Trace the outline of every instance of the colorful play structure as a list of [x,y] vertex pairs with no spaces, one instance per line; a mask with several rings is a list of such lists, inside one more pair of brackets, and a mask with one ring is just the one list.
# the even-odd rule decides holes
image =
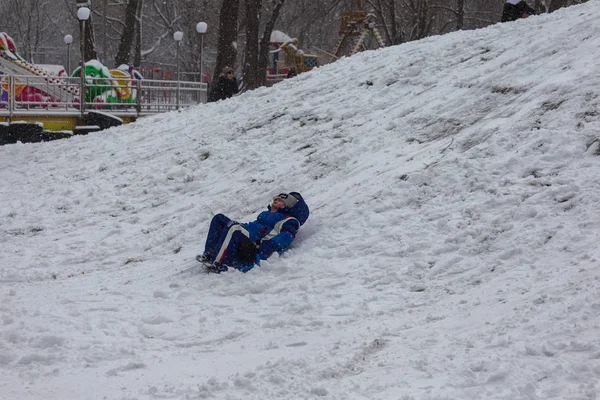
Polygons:
[[341,13],[341,21],[339,33],[340,36],[332,53],[333,57],[331,61],[335,61],[344,55],[352,55],[362,51],[378,47],[383,48],[385,44],[375,24],[375,15],[367,11],[363,10],[363,0],[357,0],[357,10]]
[[207,97],[207,82],[187,82],[144,79],[140,72],[128,65],[122,65],[114,69],[109,69],[97,60],[90,60],[84,63],[83,80],[81,66],[74,70],[71,76],[66,76],[62,67],[53,66],[44,68],[29,62],[19,55],[14,40],[7,34],[0,31],[0,144],[11,143],[15,140],[39,141],[30,138],[45,140],[50,131],[77,133],[87,133],[133,121],[142,116],[165,112],[205,102]]
[[[45,93],[44,89],[48,87],[44,81],[33,80],[23,84],[17,83],[17,90],[15,90],[15,100],[33,103],[38,102],[45,106],[63,101],[70,102],[79,102],[79,88],[68,85],[64,79],[28,62],[18,54],[14,40],[4,32],[0,32],[0,74],[7,75],[30,75],[48,78],[47,82],[52,84],[53,94]],[[144,79],[137,71],[127,65],[122,65],[118,68],[110,70],[95,59],[85,63],[85,80],[86,86],[85,101],[97,103],[135,103],[135,91],[131,87],[131,81]],[[81,71],[81,65],[70,76],[75,77],[80,77]],[[2,98],[6,98],[8,90],[3,81]],[[44,82],[41,86],[31,82]]]
[[[349,56],[365,50],[385,47],[385,44],[376,26],[375,15],[363,9],[363,0],[357,0],[357,9],[353,11],[342,12],[339,32],[340,36],[334,48],[330,62],[334,61],[345,55]],[[309,70],[320,65],[320,60],[316,55],[306,54],[298,47],[298,40],[290,37],[283,32],[274,30],[271,35],[270,42],[272,58],[267,72],[268,80],[279,81],[283,79]]]
[[[144,79],[140,73],[128,65],[122,65],[115,69],[110,70],[105,66],[96,60],[91,60],[85,63],[85,80],[86,88],[85,99],[86,103],[108,104],[121,103],[136,103],[136,91],[133,82]],[[72,72],[72,77],[81,77],[81,65]]]
[[[316,55],[306,54],[297,46],[298,40],[290,37],[281,31],[274,30],[271,35],[270,39],[271,55],[271,61],[267,73],[269,78],[273,80],[280,80],[286,77],[295,75],[309,70],[320,65],[319,59]],[[283,57],[279,56],[283,53]]]
[[58,88],[56,92],[52,94],[46,93],[43,85],[32,84],[28,85],[17,83],[15,87],[15,101],[36,102],[48,106],[61,100],[72,101],[79,94],[77,88],[61,85],[61,78],[52,74],[45,70],[28,62],[18,54],[16,46],[11,37],[4,32],[0,32],[0,81],[1,85],[0,104],[0,108],[6,107],[8,100],[8,82],[7,75],[28,75],[44,77],[48,83]]

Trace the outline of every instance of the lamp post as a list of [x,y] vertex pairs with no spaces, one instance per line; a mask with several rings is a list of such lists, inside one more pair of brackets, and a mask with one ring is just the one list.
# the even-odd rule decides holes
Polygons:
[[203,55],[204,51],[203,46],[203,39],[204,35],[207,31],[207,23],[205,22],[200,22],[196,25],[196,29],[199,34],[200,34],[201,38],[200,53],[200,81],[202,84],[203,80]]
[[67,65],[66,70],[67,76],[70,76],[71,71],[70,70],[71,66],[70,55],[70,47],[73,42],[73,38],[72,35],[68,34],[64,36],[64,42],[67,46]]
[[179,109],[180,95],[180,68],[179,51],[180,43],[183,38],[183,32],[179,31],[175,31],[173,37],[177,44],[177,56],[176,54],[177,62],[177,75],[176,73],[177,81],[177,89],[176,108]]
[[80,104],[81,116],[83,119],[85,107],[85,22],[89,19],[90,13],[90,9],[86,7],[80,7],[77,11],[77,16],[81,23],[81,49],[80,84]]

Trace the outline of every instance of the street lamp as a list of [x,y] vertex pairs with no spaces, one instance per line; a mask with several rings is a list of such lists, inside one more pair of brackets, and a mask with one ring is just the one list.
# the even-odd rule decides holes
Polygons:
[[67,46],[67,71],[66,69],[67,76],[70,76],[70,69],[71,65],[70,56],[70,47],[73,42],[73,38],[72,35],[68,34],[64,36],[64,42]]
[[81,31],[81,57],[80,78],[81,76],[80,85],[80,103],[81,117],[83,118],[84,114],[85,104],[85,22],[89,19],[90,15],[90,9],[86,7],[80,7],[77,11],[77,16],[81,23],[82,30]]
[[204,54],[203,45],[203,39],[204,35],[207,31],[207,23],[205,22],[199,22],[196,26],[197,33],[198,32],[201,36],[200,57],[200,81],[202,84],[203,80],[203,52]]
[[173,37],[177,44],[177,56],[176,54],[177,61],[177,89],[176,108],[179,109],[180,93],[180,68],[179,51],[180,43],[183,38],[183,32],[179,31],[175,31]]

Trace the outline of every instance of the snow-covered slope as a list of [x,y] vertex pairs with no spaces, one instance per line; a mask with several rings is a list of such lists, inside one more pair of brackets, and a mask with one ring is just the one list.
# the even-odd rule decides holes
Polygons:
[[[155,117],[93,135],[55,142],[0,146],[0,398],[5,399],[543,399],[596,399],[600,390],[599,180],[600,106],[600,8],[597,0],[556,13],[359,54],[278,84],[217,103]],[[290,250],[246,274],[199,275],[192,258],[202,250],[210,217],[220,212],[240,221],[251,220],[279,191],[301,191],[311,208],[311,216]]]

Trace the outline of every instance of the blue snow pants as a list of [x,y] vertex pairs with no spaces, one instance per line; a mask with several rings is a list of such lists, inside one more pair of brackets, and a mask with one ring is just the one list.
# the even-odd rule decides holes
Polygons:
[[210,262],[217,267],[232,267],[245,272],[253,268],[256,260],[256,246],[250,241],[248,231],[239,223],[230,219],[222,214],[217,214],[212,219],[206,241],[204,254],[210,255]]

